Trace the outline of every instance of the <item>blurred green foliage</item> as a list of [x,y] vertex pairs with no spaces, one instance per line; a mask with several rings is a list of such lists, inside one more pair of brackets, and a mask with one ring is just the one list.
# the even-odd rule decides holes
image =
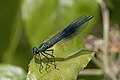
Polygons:
[[99,80],[103,80],[103,75],[79,75],[77,80],[84,80],[82,79],[87,80],[97,80],[95,79]]
[[[51,0],[9,0],[0,0],[0,62],[3,63],[7,63],[21,66],[22,67],[27,70],[29,61],[32,59],[32,47],[37,46],[39,46],[44,40],[48,38],[48,36],[54,33],[55,32],[60,30],[65,27],[75,19],[80,16],[85,15],[91,15],[95,16],[93,20],[90,21],[90,22],[83,33],[82,36],[84,36],[94,30],[93,33],[97,34],[101,28],[99,27],[100,28],[96,27],[100,25],[101,13],[99,5],[97,1],[97,0]],[[110,15],[111,19],[114,23],[120,24],[120,18],[119,14],[120,12],[119,8],[120,8],[119,2],[120,2],[119,0],[105,0],[110,11]],[[81,45],[82,44],[83,46],[83,42],[79,44]]]
[[1,62],[1,60],[3,56],[2,56],[4,52],[10,43],[10,41],[13,37],[13,33],[15,32],[16,28],[15,26],[18,24],[17,20],[18,22],[17,16],[18,10],[19,12],[20,5],[18,1],[12,0],[10,1],[0,0],[0,46],[1,44],[0,53],[1,53],[0,60]]

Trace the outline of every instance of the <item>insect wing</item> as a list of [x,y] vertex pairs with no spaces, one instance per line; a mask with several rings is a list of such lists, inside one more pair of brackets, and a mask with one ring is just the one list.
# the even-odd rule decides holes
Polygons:
[[77,29],[73,30],[75,31],[70,34],[68,33],[67,35],[69,36],[67,36],[62,40],[66,41],[70,40],[78,35],[84,30],[87,25],[89,21],[87,21],[84,23],[83,24],[83,20],[87,20],[84,18],[88,18],[85,16],[81,16],[83,17],[80,17],[75,20],[67,27],[70,33],[70,29],[71,30],[75,28]]

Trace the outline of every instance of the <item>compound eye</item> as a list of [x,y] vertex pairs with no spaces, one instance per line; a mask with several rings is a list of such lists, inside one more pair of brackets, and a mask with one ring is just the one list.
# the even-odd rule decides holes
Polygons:
[[33,49],[33,55],[35,55],[39,53],[39,51],[35,46]]

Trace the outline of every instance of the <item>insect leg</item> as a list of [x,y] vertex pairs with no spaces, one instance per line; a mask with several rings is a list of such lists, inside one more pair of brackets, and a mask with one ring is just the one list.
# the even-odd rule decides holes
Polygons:
[[[45,51],[51,51],[53,56],[53,49],[50,49]],[[51,58],[53,58],[52,55]]]
[[45,51],[51,51],[53,56],[53,49],[50,49]]
[[40,54],[38,54],[40,62],[39,70],[41,74],[42,72],[41,71],[43,67],[42,62],[42,60]]
[[[45,52],[44,53],[52,57],[53,59],[54,64],[53,64],[56,70],[55,58],[54,56]],[[52,51],[52,55],[53,54],[53,50],[49,50],[50,51]],[[47,50],[47,51],[48,51],[48,50]]]
[[48,66],[49,60],[49,58],[45,55],[42,53],[41,53],[47,60],[45,71],[46,70],[47,73],[48,71],[47,70],[50,66],[49,64]]

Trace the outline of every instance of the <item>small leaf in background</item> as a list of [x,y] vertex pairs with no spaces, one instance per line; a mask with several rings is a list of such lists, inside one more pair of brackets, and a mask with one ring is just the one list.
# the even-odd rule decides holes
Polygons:
[[26,76],[26,73],[22,68],[15,66],[7,64],[0,64],[0,80],[25,80]]

